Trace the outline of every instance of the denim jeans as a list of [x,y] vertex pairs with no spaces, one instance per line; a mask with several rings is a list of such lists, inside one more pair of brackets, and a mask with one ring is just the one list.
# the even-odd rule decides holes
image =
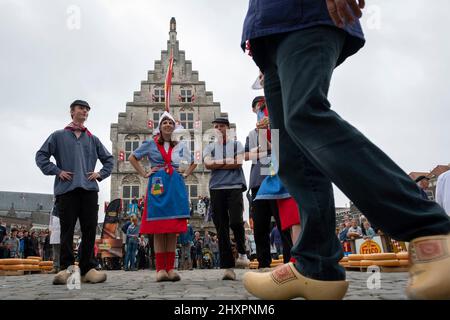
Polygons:
[[189,243],[187,244],[183,244],[181,248],[181,259],[180,266],[183,267],[185,266],[185,260],[187,259],[188,268],[190,268],[192,267],[191,250],[191,244]]
[[126,253],[124,269],[135,269],[136,267],[135,262],[136,258],[136,254],[138,247],[138,241],[130,238],[127,242],[127,249]]
[[[251,42],[254,59],[265,73],[264,90],[268,105],[271,128],[279,130],[279,145],[273,145],[279,156],[279,175],[283,183],[298,203],[301,217],[302,232],[291,252],[296,261],[296,268],[305,276],[319,280],[345,280],[345,271],[337,262],[344,256],[340,243],[335,234],[335,212],[332,182],[361,210],[371,222],[393,238],[402,241],[410,241],[417,237],[450,233],[450,220],[441,207],[434,202],[422,199],[419,189],[412,179],[385,154],[362,134],[332,110],[327,97],[332,74],[349,35],[335,27],[319,26],[301,30],[260,38]],[[353,79],[349,86],[355,86],[359,79]]]
[[219,268],[220,266],[220,256],[219,252],[215,252],[213,253],[214,259],[214,268]]

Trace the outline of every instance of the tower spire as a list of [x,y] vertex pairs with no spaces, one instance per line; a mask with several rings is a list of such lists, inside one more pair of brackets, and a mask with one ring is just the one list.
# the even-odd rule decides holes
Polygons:
[[170,29],[169,33],[170,39],[171,44],[175,44],[177,36],[176,25],[176,21],[174,17],[172,17],[170,21]]

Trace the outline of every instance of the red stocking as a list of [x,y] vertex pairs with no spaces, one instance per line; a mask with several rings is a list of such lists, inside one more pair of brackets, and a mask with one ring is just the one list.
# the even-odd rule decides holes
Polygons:
[[160,252],[155,254],[156,264],[156,270],[157,272],[161,270],[165,270],[166,268],[166,253],[165,253]]
[[166,271],[170,271],[170,270],[174,269],[175,257],[175,252],[166,252],[167,263],[166,267]]

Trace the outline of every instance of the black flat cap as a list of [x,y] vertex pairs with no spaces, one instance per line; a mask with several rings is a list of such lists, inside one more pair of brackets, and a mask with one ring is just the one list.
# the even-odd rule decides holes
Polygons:
[[261,102],[265,102],[265,97],[263,96],[258,96],[254,98],[252,102],[252,108],[255,108],[257,104]]
[[89,111],[91,108],[90,106],[86,101],[82,100],[76,100],[70,105],[70,109],[71,108],[76,105],[87,107]]
[[431,180],[429,178],[423,175],[420,176],[415,179],[416,184],[417,183],[424,179]]
[[230,126],[229,120],[227,118],[223,117],[220,117],[216,118],[213,122],[212,120],[213,125],[215,123],[220,123],[225,124],[229,126]]

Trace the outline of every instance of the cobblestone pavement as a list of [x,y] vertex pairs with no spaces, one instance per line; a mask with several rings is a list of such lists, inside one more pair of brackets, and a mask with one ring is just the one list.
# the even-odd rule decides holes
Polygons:
[[[50,299],[110,300],[148,299],[161,300],[183,299],[194,300],[251,300],[256,299],[245,291],[241,279],[246,270],[236,270],[237,281],[220,281],[223,270],[207,270],[179,271],[182,280],[176,283],[166,282],[159,283],[155,282],[155,271],[146,270],[133,272],[115,271],[107,271],[108,280],[101,284],[87,284],[81,283],[81,288],[69,290],[67,286],[58,286],[52,285],[53,274],[38,274],[19,276],[0,276],[0,300],[23,299],[31,300]],[[367,285],[367,280],[372,274],[352,271],[347,273],[347,278],[351,283],[345,299],[356,300],[384,300],[388,299],[401,300],[406,299],[404,289],[407,283],[407,273],[381,273],[380,287]],[[376,287],[371,290],[367,287]]]

